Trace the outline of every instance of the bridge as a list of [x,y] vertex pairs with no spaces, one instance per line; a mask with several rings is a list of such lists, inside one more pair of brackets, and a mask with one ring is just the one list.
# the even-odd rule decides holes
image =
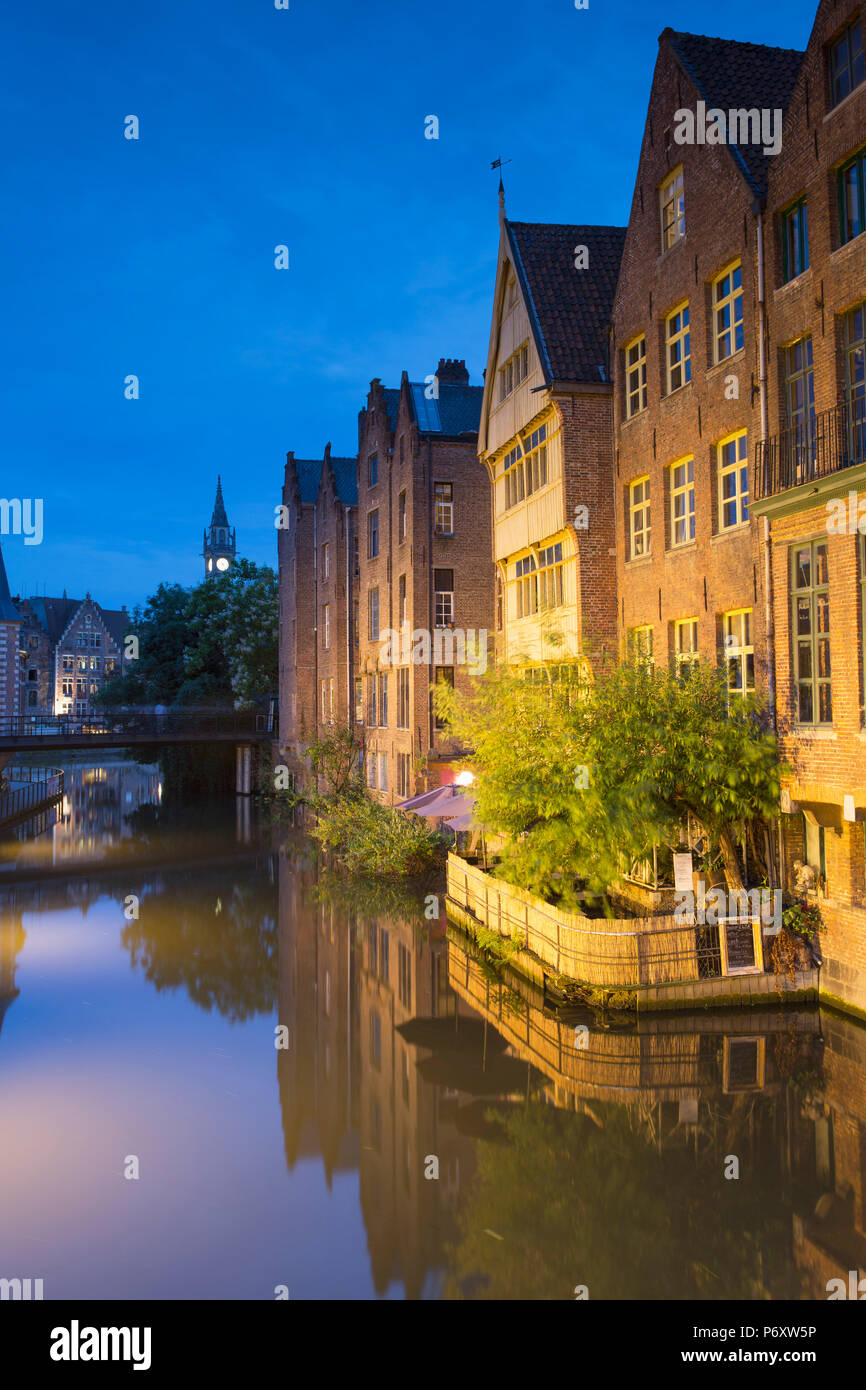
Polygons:
[[276,712],[216,710],[166,710],[162,712],[136,709],[124,711],[110,711],[98,717],[74,718],[68,716],[26,715],[8,716],[0,721],[0,771],[14,754],[30,751],[86,750],[90,751],[137,746],[159,746],[234,744],[237,750],[237,792],[248,795],[252,790],[251,751],[254,744],[268,742],[278,736]]

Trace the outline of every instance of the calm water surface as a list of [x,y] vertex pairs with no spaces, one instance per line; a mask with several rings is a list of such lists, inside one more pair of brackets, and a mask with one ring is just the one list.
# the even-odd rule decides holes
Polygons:
[[[593,1298],[825,1298],[827,1279],[866,1269],[866,1029],[818,1010],[684,1015],[601,1027],[590,1015],[556,1015],[539,998],[469,955],[444,921],[425,922],[422,897],[385,894],[318,875],[310,845],[300,833],[257,823],[255,806],[236,801],[166,805],[159,770],[130,763],[70,767],[63,806],[0,841],[0,1277],[43,1278],[45,1298],[269,1298],[284,1284],[291,1298],[573,1298],[579,1285]],[[135,1157],[140,1177],[124,1177]]]

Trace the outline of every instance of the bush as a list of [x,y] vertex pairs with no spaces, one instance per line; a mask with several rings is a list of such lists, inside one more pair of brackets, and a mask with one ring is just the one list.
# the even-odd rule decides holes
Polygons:
[[321,798],[310,799],[318,819],[311,832],[322,846],[330,851],[348,871],[368,876],[407,877],[422,874],[445,856],[445,842],[419,818],[376,803],[362,795],[337,799]]

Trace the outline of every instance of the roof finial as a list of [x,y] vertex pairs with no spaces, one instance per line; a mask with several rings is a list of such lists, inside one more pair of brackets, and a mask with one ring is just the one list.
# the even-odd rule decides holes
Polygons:
[[505,202],[505,193],[502,175],[502,170],[503,164],[513,162],[509,160],[502,161],[501,157],[491,162],[491,169],[499,168],[500,172],[499,187],[498,191],[499,199],[499,216],[500,224],[504,223],[506,215]]

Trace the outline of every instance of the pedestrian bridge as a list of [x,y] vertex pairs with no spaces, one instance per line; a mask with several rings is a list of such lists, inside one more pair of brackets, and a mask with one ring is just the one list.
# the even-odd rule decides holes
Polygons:
[[112,713],[100,718],[74,719],[67,716],[13,716],[0,720],[0,751],[118,748],[138,744],[162,745],[265,742],[277,737],[277,721],[275,715],[258,712],[211,711],[185,711]]

